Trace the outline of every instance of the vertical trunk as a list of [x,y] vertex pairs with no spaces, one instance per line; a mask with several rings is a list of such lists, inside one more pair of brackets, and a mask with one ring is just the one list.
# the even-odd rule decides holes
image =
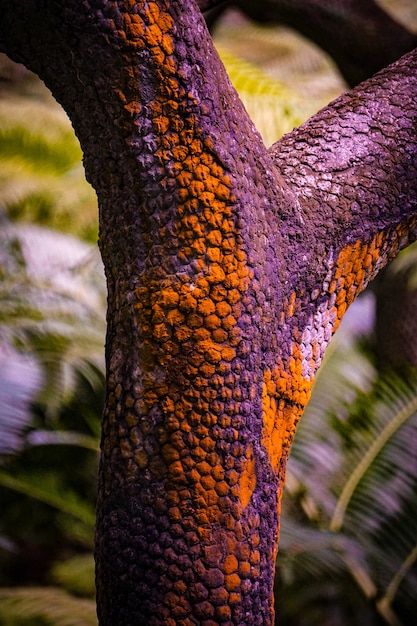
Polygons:
[[[101,245],[109,286],[109,321],[107,341],[108,389],[104,416],[97,528],[97,573],[100,624],[188,624],[249,623],[267,626],[273,622],[272,593],[278,529],[278,503],[285,471],[285,451],[271,449],[274,409],[267,404],[271,422],[265,430],[263,416],[272,380],[265,378],[265,352],[271,363],[277,346],[275,316],[286,298],[260,268],[269,264],[272,277],[284,276],[275,251],[267,245],[268,237],[278,243],[281,239],[270,208],[282,194],[271,173],[272,164],[231,90],[214,53],[210,51],[201,18],[161,2],[145,6],[139,15],[130,10],[128,32],[139,33],[137,46],[146,40],[150,61],[130,84],[142,83],[140,92],[130,95],[124,87],[120,106],[131,111],[134,123],[132,136],[126,127],[125,142],[134,159],[123,172],[119,163],[111,185],[102,186],[103,170],[94,182],[99,192],[101,216]],[[281,400],[285,443],[276,435],[278,445],[288,445],[298,408],[289,397]]]
[[[310,383],[301,376],[301,357],[293,343],[294,318],[281,329],[287,311],[294,312],[296,295],[291,281],[289,233],[280,234],[279,208],[289,217],[297,211],[293,194],[284,202],[285,187],[237,97],[212,46],[202,18],[192,2],[117,2],[52,3],[41,10],[35,0],[28,2],[19,25],[18,55],[47,82],[70,116],[82,145],[87,176],[97,191],[100,210],[100,244],[108,281],[107,394],[104,414],[97,519],[96,550],[99,622],[103,625],[222,623],[267,625],[273,623],[273,582],[277,547],[279,507],[288,450],[298,418],[307,399]],[[33,40],[41,40],[52,56],[34,54]],[[15,13],[4,7],[6,39]]]

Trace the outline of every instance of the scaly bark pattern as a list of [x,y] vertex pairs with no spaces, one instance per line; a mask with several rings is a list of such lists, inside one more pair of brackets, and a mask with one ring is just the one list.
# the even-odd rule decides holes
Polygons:
[[[107,393],[103,427],[96,546],[99,619],[102,625],[266,625],[274,623],[273,582],[279,523],[279,505],[288,453],[298,420],[309,397],[314,375],[332,334],[351,301],[383,263],[415,236],[416,200],[416,55],[411,55],[364,87],[339,100],[267,152],[229,83],[197,9],[192,2],[87,0],[80,2],[29,0],[12,36],[17,10],[13,3],[0,1],[4,24],[0,39],[7,51],[39,73],[70,115],[83,149],[87,176],[97,191],[100,209],[100,243],[108,280]],[[370,176],[368,169],[382,163]]]

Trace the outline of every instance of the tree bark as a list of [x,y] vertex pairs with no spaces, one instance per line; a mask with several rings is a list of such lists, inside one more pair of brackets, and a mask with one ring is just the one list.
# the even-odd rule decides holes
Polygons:
[[229,82],[197,8],[191,0],[145,2],[86,0],[82,2],[27,0],[25,6],[0,0],[0,41],[5,51],[40,75],[69,115],[83,149],[86,175],[97,191],[100,213],[100,245],[108,281],[107,392],[103,423],[96,547],[99,620],[101,625],[263,625],[274,623],[273,580],[278,541],[279,507],[289,449],[324,351],[347,306],[391,257],[416,237],[417,201],[417,154],[416,139],[417,53],[412,53],[335,102],[267,151]]

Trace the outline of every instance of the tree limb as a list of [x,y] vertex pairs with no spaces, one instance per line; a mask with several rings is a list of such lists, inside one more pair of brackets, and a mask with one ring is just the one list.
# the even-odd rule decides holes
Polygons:
[[[415,222],[417,213],[417,114],[414,104],[417,93],[417,51],[413,51],[356,88],[337,99],[299,128],[285,136],[270,149],[270,153],[283,178],[297,193],[303,217],[302,239],[304,247],[310,251],[307,255],[305,274],[312,276],[313,268],[325,263],[330,268],[325,281],[332,294],[341,276],[350,285],[345,299],[338,295],[342,312],[373,275],[378,271],[403,247],[416,238]],[[298,272],[303,275],[302,268],[298,265]],[[307,277],[300,282],[308,283]]]

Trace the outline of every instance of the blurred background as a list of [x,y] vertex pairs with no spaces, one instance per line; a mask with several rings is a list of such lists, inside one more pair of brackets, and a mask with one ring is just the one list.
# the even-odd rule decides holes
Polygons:
[[[37,78],[2,55],[0,65],[0,626],[95,626],[93,534],[100,423],[104,389],[105,283],[97,245],[97,210],[95,194],[85,180],[81,160],[81,152],[66,115]],[[417,622],[417,248],[412,246],[395,260],[349,310],[328,351],[292,448],[283,507],[277,582],[277,614],[280,626],[406,626]],[[330,58],[292,30],[256,24],[236,9],[228,8],[210,26],[231,79],[268,146],[348,88]],[[417,0],[381,0],[380,4],[411,30],[417,32]]]

